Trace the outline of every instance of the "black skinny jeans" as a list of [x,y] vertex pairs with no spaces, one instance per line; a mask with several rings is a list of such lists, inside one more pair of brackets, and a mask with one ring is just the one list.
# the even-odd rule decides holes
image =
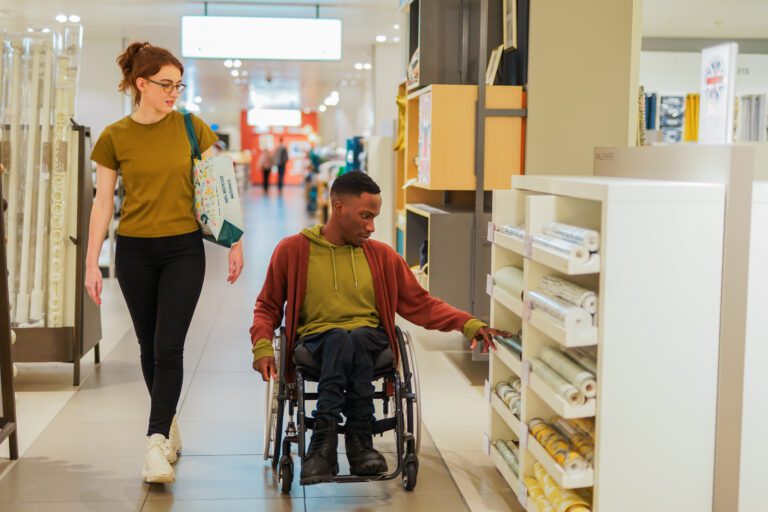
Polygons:
[[144,379],[151,396],[151,409],[147,436],[158,433],[167,437],[180,395],[183,378],[183,352],[186,335],[200,295],[205,275],[205,255],[200,231],[182,235],[153,238],[126,237],[118,235],[116,253],[116,274],[130,313],[140,347],[141,365]]
[[301,338],[298,342],[303,344],[321,366],[321,372],[318,384],[318,400],[315,416],[329,418],[341,423],[341,412],[351,424],[369,423],[374,421],[374,407],[373,400],[374,386],[372,382],[375,360],[389,345],[388,337],[382,329],[364,327],[349,331],[338,329],[333,329],[326,332]]

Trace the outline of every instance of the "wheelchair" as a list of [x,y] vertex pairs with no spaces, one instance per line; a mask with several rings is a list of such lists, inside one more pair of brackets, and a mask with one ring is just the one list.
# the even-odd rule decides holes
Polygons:
[[[418,457],[421,440],[421,416],[419,383],[413,343],[409,334],[396,327],[396,346],[401,356],[397,366],[391,349],[384,350],[374,362],[374,383],[381,381],[380,390],[374,392],[374,403],[380,399],[383,416],[373,424],[373,436],[382,436],[385,432],[394,431],[397,454],[397,466],[391,473],[371,476],[336,475],[329,481],[335,483],[351,483],[393,480],[401,475],[403,488],[409,492],[416,487],[419,467]],[[290,494],[294,476],[294,464],[291,445],[297,445],[298,458],[302,462],[306,454],[306,431],[314,428],[314,418],[307,414],[306,402],[317,401],[318,393],[305,391],[305,383],[319,381],[320,367],[305,348],[297,345],[292,355],[295,366],[295,379],[292,383],[286,377],[286,331],[282,328],[273,343],[278,374],[277,382],[272,378],[266,387],[265,407],[264,460],[272,459],[271,464],[281,486],[282,494]],[[336,435],[344,433],[345,425],[339,425]]]

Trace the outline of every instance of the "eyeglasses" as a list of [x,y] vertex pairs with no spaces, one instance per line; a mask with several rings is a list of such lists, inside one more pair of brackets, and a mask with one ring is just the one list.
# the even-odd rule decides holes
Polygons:
[[183,83],[174,84],[169,82],[160,82],[149,79],[145,79],[149,82],[161,86],[166,93],[171,93],[173,89],[176,89],[178,93],[182,92],[186,89],[187,85]]

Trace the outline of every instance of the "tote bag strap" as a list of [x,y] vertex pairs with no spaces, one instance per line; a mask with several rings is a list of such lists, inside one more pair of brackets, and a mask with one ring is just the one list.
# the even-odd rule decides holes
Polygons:
[[184,112],[184,120],[187,134],[192,152],[192,159],[201,160],[201,154],[199,144],[197,138],[195,134],[194,128],[190,112]]

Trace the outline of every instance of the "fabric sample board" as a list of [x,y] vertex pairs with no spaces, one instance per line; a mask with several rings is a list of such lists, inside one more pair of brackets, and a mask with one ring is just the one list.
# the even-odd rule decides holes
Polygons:
[[554,507],[557,512],[591,512],[591,506],[580,496],[575,492],[560,488],[546,471],[542,465],[538,462],[534,464],[534,474],[544,492],[547,499]]
[[587,461],[579,455],[576,451],[572,450],[570,445],[565,438],[551,426],[541,419],[535,418],[529,422],[529,428],[531,433],[547,452],[564,470],[569,475],[576,476],[584,472],[588,466]]
[[560,351],[550,347],[545,347],[540,354],[540,359],[561,376],[576,387],[586,398],[592,398],[596,396],[596,380],[593,374],[585,370],[579,365],[575,363]]
[[530,361],[534,374],[541,378],[546,385],[570,404],[574,406],[580,406],[586,404],[586,397],[574,386],[561,377],[560,375],[538,358],[533,358]]

